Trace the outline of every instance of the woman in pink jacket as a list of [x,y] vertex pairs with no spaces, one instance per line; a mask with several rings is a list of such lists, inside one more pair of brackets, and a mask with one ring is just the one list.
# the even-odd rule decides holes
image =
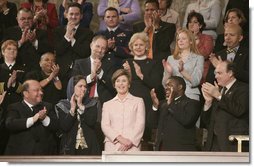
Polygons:
[[119,69],[113,74],[112,78],[112,82],[118,94],[112,99],[104,103],[103,108],[101,126],[103,132],[105,136],[104,144],[105,142],[105,151],[140,151],[141,145],[141,141],[143,134],[145,126],[145,108],[144,103],[142,98],[136,97],[130,94],[129,90],[131,79],[130,75],[128,71],[123,69]]

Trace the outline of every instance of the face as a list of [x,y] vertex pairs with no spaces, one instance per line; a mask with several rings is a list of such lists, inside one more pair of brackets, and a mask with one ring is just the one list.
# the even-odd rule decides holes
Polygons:
[[233,48],[239,45],[239,44],[243,37],[244,36],[240,35],[236,28],[227,27],[229,28],[225,28],[224,35],[224,40],[228,48]]
[[235,12],[230,12],[228,15],[227,23],[228,22],[230,24],[235,24],[239,25],[241,23],[241,19],[239,18]]
[[118,25],[119,21],[119,17],[116,11],[112,11],[114,10],[110,11],[108,11],[110,10],[106,11],[104,18],[104,20],[106,24],[109,28],[114,28]]
[[91,50],[91,54],[93,58],[97,58],[101,60],[103,57],[107,49],[107,41],[101,38],[97,39],[96,41],[92,42],[90,46]]
[[182,32],[178,35],[177,40],[177,44],[180,50],[189,49],[190,47],[190,45],[191,43],[189,38],[185,32]]
[[20,28],[23,29],[28,28],[29,30],[32,26],[33,22],[33,17],[31,12],[28,12],[20,11],[17,16],[17,21]]
[[42,89],[39,82],[37,81],[29,81],[29,87],[27,91],[24,91],[24,96],[25,100],[29,102],[30,104],[35,105],[41,102],[42,100],[43,94]]
[[167,8],[167,4],[166,0],[160,0],[158,1],[159,3],[159,9],[166,9]]
[[123,75],[121,76],[120,76],[116,79],[115,84],[115,88],[118,94],[122,94],[122,95],[127,93],[129,90],[130,84],[128,80],[127,76]]
[[134,55],[135,56],[140,57],[145,55],[146,53],[146,48],[147,48],[146,44],[143,40],[139,39],[138,39],[135,41],[134,42],[132,46],[132,51]]
[[166,97],[167,99],[170,95],[172,90],[174,93],[174,95],[177,91],[178,93],[177,88],[178,88],[177,85],[176,81],[175,81],[171,79],[169,79],[166,84],[165,93],[166,93]]
[[146,4],[145,5],[145,15],[151,17],[152,17],[153,12],[158,10],[157,6],[153,3],[148,3]]
[[80,81],[75,85],[74,90],[74,94],[77,96],[84,96],[85,92],[86,94],[87,88],[87,87],[85,79],[80,79],[82,80],[78,80]]
[[229,71],[227,73],[227,66],[226,68],[227,64],[225,62],[221,62],[223,63],[218,64],[215,70],[215,77],[219,86],[223,86],[222,87],[227,85],[229,82],[230,84],[232,73],[233,72]]
[[6,61],[11,63],[15,61],[17,56],[17,47],[15,45],[9,44],[2,52],[3,55],[5,60]]
[[40,62],[40,66],[42,70],[43,71],[47,73],[51,73],[52,72],[51,68],[52,70],[52,67],[55,63],[55,57],[52,53],[48,53],[44,55]]
[[79,24],[81,19],[82,19],[82,14],[81,16],[80,9],[77,7],[70,7],[67,14],[67,18],[68,22],[71,22],[75,24],[76,25],[78,25]]
[[188,24],[188,29],[193,32],[199,32],[202,26],[201,26],[196,17],[192,17],[189,23]]

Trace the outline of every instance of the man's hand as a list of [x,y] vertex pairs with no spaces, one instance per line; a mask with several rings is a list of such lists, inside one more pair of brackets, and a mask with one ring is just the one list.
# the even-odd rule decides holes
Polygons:
[[[211,85],[213,84],[206,82],[202,84],[202,92],[204,92],[208,94],[208,95],[217,99],[220,95],[221,97],[221,93],[219,92],[219,88],[216,82],[215,81],[215,85]],[[208,99],[209,101],[209,98]]]
[[37,118],[41,121],[42,121],[46,118],[47,114],[47,110],[45,106],[43,109],[38,112],[39,114],[39,118]]
[[218,59],[214,53],[212,53],[209,55],[209,59],[213,66],[216,68],[218,64],[222,62],[222,60],[220,56],[218,56]]
[[151,97],[153,104],[153,106],[157,109],[158,109],[159,103],[159,101],[155,92],[155,91],[154,87],[150,92]]

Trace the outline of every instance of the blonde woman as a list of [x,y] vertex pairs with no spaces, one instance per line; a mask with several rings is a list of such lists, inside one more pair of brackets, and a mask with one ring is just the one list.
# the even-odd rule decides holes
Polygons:
[[199,54],[197,49],[196,46],[194,36],[190,31],[186,29],[182,29],[177,32],[176,41],[176,45],[175,49],[174,54],[168,57],[167,61],[163,60],[164,72],[162,83],[165,88],[166,81],[169,77],[174,76],[179,76],[183,78],[185,80],[186,84],[186,96],[192,99],[199,100],[200,98],[200,92],[198,88],[199,85],[202,77],[204,64],[204,57]]

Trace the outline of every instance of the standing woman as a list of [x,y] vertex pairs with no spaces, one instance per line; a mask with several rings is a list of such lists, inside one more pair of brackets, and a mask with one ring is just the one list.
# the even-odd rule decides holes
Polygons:
[[117,95],[113,99],[108,101],[104,103],[103,107],[102,118],[101,124],[102,130],[105,136],[105,151],[140,151],[141,147],[141,141],[143,134],[145,126],[145,108],[144,104],[143,99],[132,95],[129,90],[131,83],[131,77],[128,71],[123,69],[119,69],[114,73],[112,77],[112,81],[113,85],[117,92]]
[[62,135],[60,143],[60,154],[71,155],[97,155],[101,154],[101,150],[99,148],[99,144],[98,144],[95,130],[95,126],[97,118],[97,111],[96,102],[88,98],[87,89],[87,84],[84,76],[80,75],[76,75],[70,79],[68,84],[67,91],[67,99],[61,100],[56,106],[56,111],[59,118],[60,128],[62,132]]
[[147,151],[149,150],[152,151],[152,148],[149,148],[148,142],[151,140],[151,136],[152,126],[151,128],[150,123],[148,120],[148,115],[147,111],[152,107],[152,100],[150,94],[151,89],[155,88],[156,92],[157,91],[161,84],[162,76],[162,74],[160,74],[160,70],[159,66],[155,61],[148,58],[147,57],[149,49],[149,39],[146,33],[142,32],[140,33],[135,33],[131,38],[129,44],[129,48],[131,51],[132,56],[133,54],[133,58],[127,59],[127,60],[123,65],[124,69],[125,69],[131,73],[132,79],[132,83],[130,87],[130,93],[134,95],[135,96],[143,98],[145,104],[146,114],[146,121],[145,130],[143,138],[143,149]]
[[200,83],[202,77],[203,71],[204,61],[204,57],[200,55],[196,47],[194,36],[190,31],[186,29],[182,29],[177,32],[176,40],[176,45],[175,50],[173,55],[168,57],[167,61],[163,60],[164,72],[164,74],[162,82],[163,86],[165,87],[167,79],[172,76],[179,76],[183,78],[185,80],[186,84],[186,93],[185,91],[186,96],[192,99],[199,100],[200,100],[200,92],[198,87]]
[[186,28],[191,31],[194,35],[196,43],[197,48],[200,54],[200,55],[204,56],[205,61],[204,64],[204,69],[202,77],[201,84],[204,82],[205,82],[206,77],[209,67],[210,63],[209,56],[212,52],[214,47],[213,40],[212,36],[205,34],[202,33],[206,26],[206,24],[202,15],[203,14],[201,14],[194,11],[188,14]]

